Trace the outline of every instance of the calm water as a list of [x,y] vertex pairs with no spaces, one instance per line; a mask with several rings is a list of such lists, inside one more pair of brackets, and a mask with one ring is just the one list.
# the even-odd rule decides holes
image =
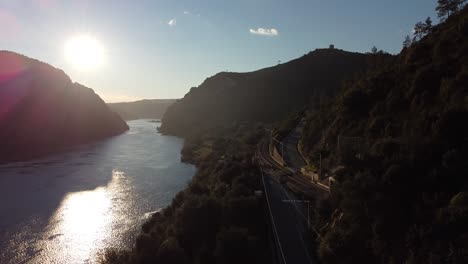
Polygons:
[[143,221],[152,212],[156,211],[169,204],[174,195],[185,187],[195,172],[195,166],[180,163],[180,151],[183,143],[181,139],[156,134],[156,124],[143,120],[129,121],[130,131],[122,135],[94,144],[79,147],[62,154],[33,161],[9,164],[0,166],[0,263],[94,263],[98,255],[107,247],[125,248],[131,245]]

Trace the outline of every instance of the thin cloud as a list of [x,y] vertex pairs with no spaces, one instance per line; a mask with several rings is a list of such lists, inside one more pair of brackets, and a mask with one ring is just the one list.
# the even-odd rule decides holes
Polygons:
[[183,11],[183,12],[184,15],[188,15],[192,16],[201,17],[201,14],[190,11]]
[[279,35],[279,31],[277,29],[273,28],[269,29],[263,28],[259,28],[257,29],[250,29],[249,31],[250,33],[255,35],[270,36],[277,36]]
[[170,20],[169,20],[167,24],[172,27],[172,26],[176,26],[177,22],[177,20],[176,19],[172,19]]

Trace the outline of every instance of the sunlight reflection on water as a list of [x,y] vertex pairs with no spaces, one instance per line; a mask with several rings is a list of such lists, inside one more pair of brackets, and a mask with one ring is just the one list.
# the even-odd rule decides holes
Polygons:
[[179,139],[165,136],[155,133],[154,124],[141,120],[129,122],[130,128],[129,132],[94,145],[83,146],[66,153],[37,160],[12,164],[0,165],[0,264],[21,263],[96,263],[98,255],[109,247],[121,249],[127,248],[133,244],[144,220],[151,214],[170,203],[173,196],[184,187],[195,172],[195,166],[180,163],[180,151],[183,141]]
[[64,261],[64,263],[82,263],[89,261],[89,257],[97,254],[96,248],[100,248],[104,242],[112,233],[113,210],[112,191],[117,190],[122,187],[119,184],[125,175],[123,171],[113,170],[111,182],[105,187],[100,187],[94,190],[71,193],[67,195],[50,221],[50,226],[47,231],[49,236],[49,240],[46,247],[48,252],[54,252],[55,257],[60,256],[60,261]]

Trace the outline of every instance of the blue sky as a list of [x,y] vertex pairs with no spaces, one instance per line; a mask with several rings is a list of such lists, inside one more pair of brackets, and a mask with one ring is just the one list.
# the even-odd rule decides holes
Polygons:
[[[112,0],[24,0],[20,1],[0,0],[0,49],[11,50],[44,61],[64,70],[74,80],[92,88],[107,101],[124,101],[145,98],[180,98],[192,87],[197,86],[206,78],[222,71],[249,71],[274,65],[280,60],[284,62],[301,56],[314,49],[326,47],[333,42],[338,48],[351,51],[366,52],[374,45],[391,53],[399,53],[404,36],[410,33],[415,23],[430,16],[437,21],[434,10],[437,1],[427,0],[271,0],[236,0],[232,1],[210,0],[156,0],[148,1]],[[64,57],[64,46],[68,39],[81,34],[89,34],[97,38],[106,50],[104,64],[92,71],[77,71]]]

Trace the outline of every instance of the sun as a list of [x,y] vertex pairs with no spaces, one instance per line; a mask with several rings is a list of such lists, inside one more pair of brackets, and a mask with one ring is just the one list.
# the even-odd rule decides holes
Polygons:
[[104,59],[104,49],[100,42],[94,37],[89,35],[78,35],[71,38],[66,42],[65,47],[65,56],[68,62],[78,70],[87,71],[96,69],[103,65]]

